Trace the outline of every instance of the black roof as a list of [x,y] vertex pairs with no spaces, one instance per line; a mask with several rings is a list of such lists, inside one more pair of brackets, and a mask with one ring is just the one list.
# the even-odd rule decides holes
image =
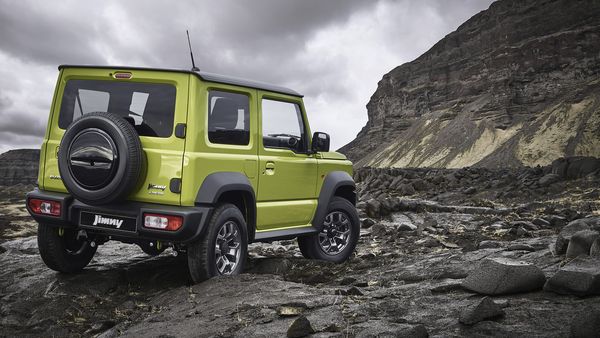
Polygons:
[[84,65],[60,65],[57,69],[68,68],[90,68],[113,69],[138,70],[147,70],[171,72],[186,73],[193,74],[206,81],[227,84],[240,86],[258,89],[301,97],[304,97],[301,94],[291,89],[284,87],[240,78],[222,75],[201,71],[196,71],[176,69],[169,69],[140,67],[118,66],[106,66]]

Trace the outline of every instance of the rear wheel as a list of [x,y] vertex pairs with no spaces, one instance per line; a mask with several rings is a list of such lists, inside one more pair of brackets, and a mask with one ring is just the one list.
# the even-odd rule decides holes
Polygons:
[[38,224],[38,245],[41,258],[48,267],[53,270],[65,273],[72,273],[80,271],[89,264],[96,251],[97,247],[92,247],[86,236],[80,236],[78,231],[74,230],[49,226],[45,224]]
[[201,282],[215,276],[224,275],[235,275],[239,274],[243,271],[247,254],[247,232],[246,223],[242,214],[238,208],[232,204],[225,204],[216,208],[207,227],[205,234],[201,239],[189,245],[187,249],[188,265],[192,280],[196,283]]
[[304,257],[308,258],[341,263],[347,260],[354,250],[358,241],[360,233],[360,222],[355,207],[348,200],[338,197],[334,197],[329,205],[322,229],[319,233],[313,235],[298,238],[298,244]]

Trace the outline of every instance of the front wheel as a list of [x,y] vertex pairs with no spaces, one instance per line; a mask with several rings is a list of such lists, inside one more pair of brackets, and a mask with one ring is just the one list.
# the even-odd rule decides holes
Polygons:
[[341,263],[348,259],[356,247],[360,234],[360,222],[355,207],[348,200],[338,197],[334,197],[329,205],[322,229],[319,233],[313,235],[298,238],[298,244],[304,257],[308,258]]
[[243,271],[247,254],[247,231],[245,219],[239,209],[234,204],[224,204],[215,209],[204,235],[201,239],[189,245],[187,249],[188,265],[191,278],[196,283],[204,281],[212,277],[222,275],[235,275],[239,274]]
[[54,227],[44,224],[38,224],[38,234],[37,238],[40,255],[45,264],[51,269],[59,272],[68,273],[78,272],[88,265],[98,248],[91,245],[86,236],[80,236],[77,230]]

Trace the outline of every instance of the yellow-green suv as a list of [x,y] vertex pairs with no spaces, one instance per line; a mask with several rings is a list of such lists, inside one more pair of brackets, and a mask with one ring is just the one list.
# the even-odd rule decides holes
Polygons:
[[317,132],[311,136],[301,94],[286,88],[198,71],[116,67],[62,65],[60,71],[41,152],[38,188],[27,195],[27,209],[38,223],[38,241],[41,257],[49,268],[62,272],[77,272],[90,262],[98,246],[110,240],[139,245],[148,254],[156,255],[168,247],[187,255],[191,279],[196,282],[218,275],[239,274],[244,268],[248,243],[298,237],[299,248],[305,257],[342,263],[351,255],[359,238],[359,221],[355,207],[356,199],[351,163],[341,154],[329,151],[329,135]]

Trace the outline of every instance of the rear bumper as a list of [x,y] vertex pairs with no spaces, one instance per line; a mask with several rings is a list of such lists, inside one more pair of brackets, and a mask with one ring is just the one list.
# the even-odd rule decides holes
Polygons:
[[[50,226],[57,226],[69,228],[85,229],[92,233],[132,240],[157,240],[176,243],[188,243],[194,241],[203,235],[205,226],[213,207],[182,207],[125,201],[117,204],[110,204],[99,206],[91,206],[74,199],[70,194],[42,191],[37,188],[27,194],[26,200],[27,210],[36,221]],[[110,228],[84,225],[80,221],[80,215],[82,211],[120,217],[136,218],[135,231],[125,231]],[[183,226],[176,231],[168,231],[145,228],[143,224],[143,213],[167,214],[183,217]],[[50,200],[61,202],[61,215],[57,217],[48,215],[34,214],[29,208],[29,202],[31,198]]]

